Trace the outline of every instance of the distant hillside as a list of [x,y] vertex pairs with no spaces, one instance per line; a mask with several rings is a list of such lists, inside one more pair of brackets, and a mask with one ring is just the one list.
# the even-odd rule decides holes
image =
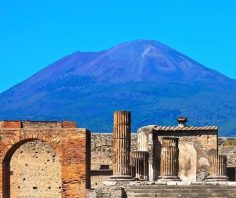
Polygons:
[[180,115],[188,116],[189,121],[188,125],[216,125],[220,126],[220,134],[225,136],[236,135],[236,81],[225,76],[200,64],[171,48],[159,42],[155,41],[138,40],[121,44],[107,50],[99,52],[77,52],[62,59],[50,65],[30,78],[0,95],[0,119],[21,120],[73,120],[78,121],[79,126],[88,128],[93,131],[112,131],[112,117],[113,111],[123,109],[132,111],[132,117],[133,119],[132,128],[134,132],[141,126],[149,124],[166,125],[176,125],[176,117]]

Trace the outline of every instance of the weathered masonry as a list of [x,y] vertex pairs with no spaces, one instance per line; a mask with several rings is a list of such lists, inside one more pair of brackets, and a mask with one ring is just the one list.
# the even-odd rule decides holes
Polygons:
[[[227,166],[227,156],[218,153],[218,127],[214,126],[186,126],[187,118],[183,117],[178,117],[178,126],[163,126],[151,125],[140,128],[137,132],[137,138],[132,138],[130,130],[131,126],[131,113],[126,111],[119,111],[114,113],[114,125],[112,141],[108,142],[108,136],[103,134],[107,149],[103,150],[96,150],[96,155],[101,152],[109,152],[109,146],[113,148],[113,156],[109,156],[107,160],[99,162],[108,164],[101,164],[100,168],[105,166],[109,169],[112,159],[113,169],[113,175],[109,178],[107,174],[102,178],[103,173],[101,172],[100,177],[93,175],[92,180],[93,188],[96,188],[96,191],[91,191],[91,197],[97,196],[103,198],[108,196],[116,198],[131,197],[159,197],[166,196],[165,192],[161,194],[157,189],[161,186],[166,190],[170,188],[164,186],[170,185],[174,186],[179,185],[185,186],[186,190],[183,194],[187,193],[188,190],[194,190],[195,186],[201,184],[204,191],[202,195],[197,194],[198,197],[212,195],[207,186],[213,183],[221,182],[225,185],[228,185]],[[99,161],[93,156],[93,168],[98,167]],[[169,194],[168,196],[179,196],[178,189],[172,188],[174,195]],[[225,191],[221,191],[216,195],[227,197]],[[97,140],[99,143],[99,148],[101,148],[101,142],[96,139],[92,146],[94,149]],[[135,144],[132,143],[131,139],[135,140]],[[188,191],[188,195],[192,195]],[[230,191],[233,188],[229,187]],[[153,187],[148,186],[153,185]]]
[[126,111],[118,111],[114,113],[114,118],[113,139],[113,179],[123,179],[132,178],[131,176],[130,161],[131,139],[131,113]]
[[72,198],[79,198],[86,197],[87,188],[90,188],[90,132],[85,129],[76,128],[76,123],[72,122],[42,122],[0,121],[0,198],[16,198],[35,197]]
[[[112,175],[112,151],[113,139],[111,133],[91,133],[91,149],[92,147],[91,156],[91,164],[92,172],[91,181],[92,189],[100,185],[105,181],[109,180]],[[148,151],[137,151],[137,133],[133,133],[131,136],[131,162],[131,175],[137,179],[141,179],[148,180],[149,175],[147,172],[149,168],[147,168],[149,162],[148,157]],[[218,138],[218,151],[219,155],[223,155],[227,156],[227,176],[229,177],[229,181],[235,181],[236,157],[236,138]],[[202,181],[208,177],[211,171],[210,169],[212,163],[211,156],[211,152],[214,154],[215,149],[208,149],[210,152],[200,152],[202,147],[204,150],[204,142],[198,143],[197,138],[202,139],[204,137],[197,136],[195,140],[191,143],[191,137],[189,136],[188,140],[186,140],[189,146],[186,146],[192,148],[192,144],[196,150],[199,151],[199,168],[200,169],[196,170],[197,181]],[[140,160],[137,162],[142,164],[141,166],[145,167],[145,171],[147,174],[143,175],[144,173],[141,174],[135,169],[133,167],[139,168],[136,164],[136,159]],[[148,127],[143,127],[139,130],[144,132],[145,128],[147,133],[151,131],[154,126],[146,126]],[[185,160],[192,163],[186,163],[186,169],[188,166],[188,170],[192,170],[189,165],[195,166],[195,162],[190,160]],[[208,136],[209,137],[205,136],[210,144],[214,143],[210,140],[215,138],[213,134]],[[190,171],[185,171],[189,174],[181,178],[186,181],[188,175],[190,175]],[[196,160],[196,152],[190,152],[193,154],[192,158]],[[190,181],[195,181],[195,177],[190,177]],[[180,145],[185,143],[184,142],[177,146],[182,149],[184,147]],[[149,146],[152,146],[151,141]],[[189,158],[187,154],[186,159]],[[183,164],[180,166],[184,168]],[[160,172],[160,165],[158,169]],[[182,155],[177,157],[183,157]],[[206,155],[209,153],[210,156]],[[145,159],[144,156],[139,155],[145,155]],[[189,134],[190,136],[191,130]],[[152,135],[149,136],[152,137]],[[144,169],[141,170],[144,171]],[[158,174],[157,177],[158,180]]]
[[137,133],[138,138],[137,143],[137,150],[141,151],[145,151],[149,153],[149,157],[148,161],[149,167],[149,180],[154,181],[164,177],[174,180],[179,176],[180,180],[183,181],[195,182],[204,180],[208,176],[209,168],[211,166],[210,155],[218,153],[218,128],[214,126],[202,126],[198,127],[186,125],[187,118],[178,118],[178,126],[157,126],[151,125],[140,128]]

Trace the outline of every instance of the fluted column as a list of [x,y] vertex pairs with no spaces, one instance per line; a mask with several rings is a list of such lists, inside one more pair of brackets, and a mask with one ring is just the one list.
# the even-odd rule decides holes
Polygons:
[[165,180],[169,180],[176,181],[180,180],[178,176],[178,152],[179,154],[178,145],[178,139],[176,138],[163,138],[162,141],[161,156],[160,171],[160,175],[159,179]]
[[133,177],[140,180],[148,180],[148,152],[146,151],[132,151],[130,155],[131,160],[130,165],[131,163],[132,177]]
[[113,138],[113,174],[112,179],[122,179],[131,178],[130,160],[131,140],[131,113],[127,111],[116,111],[118,112],[114,112],[114,117]]
[[209,170],[210,174],[207,178],[207,181],[224,181],[228,180],[228,177],[226,176],[227,164],[227,159],[225,155],[223,155],[211,154],[209,157],[210,164],[210,168]]

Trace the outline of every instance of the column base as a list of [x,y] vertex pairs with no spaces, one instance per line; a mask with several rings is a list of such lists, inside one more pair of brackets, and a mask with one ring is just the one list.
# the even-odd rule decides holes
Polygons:
[[208,176],[206,179],[207,182],[211,182],[222,181],[227,181],[228,180],[228,176]]
[[131,180],[129,181],[135,180],[135,178],[131,176],[127,175],[113,175],[115,176],[111,176],[109,180],[114,181],[118,180],[121,181],[128,181]]
[[180,181],[180,180],[179,176],[159,176],[158,179],[158,181],[164,182],[173,181]]

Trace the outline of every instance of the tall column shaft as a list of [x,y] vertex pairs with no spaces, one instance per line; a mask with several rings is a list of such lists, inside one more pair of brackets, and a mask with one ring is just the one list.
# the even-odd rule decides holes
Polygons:
[[210,165],[210,169],[209,170],[210,176],[207,177],[207,180],[214,181],[224,181],[228,179],[227,175],[226,177],[227,163],[227,159],[225,155],[221,155],[213,154],[209,156]]
[[176,138],[163,138],[162,143],[161,154],[160,173],[160,179],[169,180],[179,180],[178,173],[178,152],[179,154],[178,147],[178,139]]
[[164,147],[163,149],[162,147],[161,160],[161,173],[160,171],[161,176],[178,176],[178,168],[177,170],[178,162],[178,149],[174,147]]
[[132,151],[130,155],[131,160],[130,165],[131,163],[132,172],[132,176],[136,178],[136,179],[143,180],[148,180],[148,152],[144,151]]
[[127,111],[116,111],[118,112],[114,112],[114,117],[113,138],[113,177],[121,178],[123,177],[130,176],[131,172],[130,165],[130,160],[131,140],[131,113]]

